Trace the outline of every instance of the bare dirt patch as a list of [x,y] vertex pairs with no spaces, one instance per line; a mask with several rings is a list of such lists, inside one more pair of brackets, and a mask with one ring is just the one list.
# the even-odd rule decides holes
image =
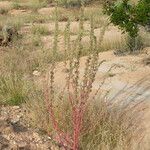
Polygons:
[[[99,54],[99,59],[100,61],[105,60],[105,61],[99,68],[97,74],[96,79],[93,85],[93,89],[97,90],[98,89],[100,84],[103,77],[107,75],[107,79],[103,86],[102,85],[102,90],[104,90],[108,91],[108,90],[112,91],[110,95],[114,95],[126,87],[127,89],[125,90],[129,90],[131,86],[138,85],[135,88],[135,93],[142,94],[146,99],[150,99],[150,90],[148,87],[149,81],[150,81],[149,77],[150,73],[150,66],[144,67],[142,60],[146,55],[135,55],[137,56],[131,55],[127,56],[117,57],[113,54],[113,50],[108,52],[104,52]],[[67,73],[62,70],[65,70],[64,65],[64,63],[58,63],[56,70],[55,83],[58,87],[63,88],[65,85],[65,80],[66,74]],[[85,65],[86,57],[82,57],[80,61],[80,75],[82,79],[82,77],[84,73],[84,69]],[[143,92],[144,88],[148,89]],[[41,77],[40,76],[39,81],[41,81]],[[139,83],[141,83],[140,84],[136,84]]]
[[55,10],[55,7],[50,7],[46,8],[42,8],[38,10],[38,13],[44,15],[53,15]]
[[12,6],[12,2],[6,1],[0,1],[0,8],[10,9]]
[[12,150],[10,149],[16,150],[20,149],[29,150],[57,150],[59,149],[57,146],[53,145],[49,137],[45,135],[46,136],[43,136],[36,131],[30,128],[29,127],[23,120],[23,117],[25,117],[25,113],[23,107],[16,106],[12,106],[10,107],[1,107],[0,110],[0,149],[3,150],[3,149],[8,150]]
[[12,9],[14,10],[9,11],[9,14],[12,15],[16,16],[19,15],[23,15],[30,14],[32,12],[29,10],[20,10],[22,9],[18,10]]

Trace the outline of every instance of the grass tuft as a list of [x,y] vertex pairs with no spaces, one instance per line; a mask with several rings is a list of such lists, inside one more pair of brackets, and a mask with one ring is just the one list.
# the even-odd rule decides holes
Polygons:
[[32,29],[31,33],[32,31],[32,34],[39,35],[49,35],[50,33],[48,29],[49,28],[43,27],[45,26],[36,25],[32,27],[31,31]]
[[23,103],[27,95],[26,95],[27,90],[25,86],[25,83],[21,75],[15,74],[13,73],[8,76],[1,75],[0,78],[0,93],[1,101],[0,103],[10,105],[19,105]]

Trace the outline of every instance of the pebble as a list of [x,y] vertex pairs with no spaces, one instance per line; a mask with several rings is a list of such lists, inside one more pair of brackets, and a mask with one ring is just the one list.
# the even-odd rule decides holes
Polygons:
[[[49,141],[51,140],[44,140],[36,131],[32,129],[27,127],[26,122],[24,125],[20,117],[24,115],[22,108],[18,106],[14,106],[4,107],[4,105],[0,111],[0,150],[3,149],[4,146],[8,146],[6,148],[6,150],[47,150],[51,149],[51,146],[56,147]],[[14,128],[14,124],[17,131],[18,130],[20,132],[15,132]],[[21,127],[22,129],[22,124],[24,128],[25,126],[25,130],[20,130]],[[59,150],[57,149],[56,149],[54,150]]]
[[36,70],[34,72],[33,70],[33,75],[36,76],[40,76],[41,74],[42,73]]

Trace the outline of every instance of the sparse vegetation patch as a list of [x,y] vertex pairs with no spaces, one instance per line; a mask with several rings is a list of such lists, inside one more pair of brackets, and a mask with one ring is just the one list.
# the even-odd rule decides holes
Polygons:
[[[104,2],[106,1],[88,0],[23,0],[5,1],[0,1],[0,150],[4,147],[12,149],[27,149],[35,150],[39,149],[79,150],[149,150],[149,115],[149,95],[150,91],[149,84],[150,79],[149,56],[149,42],[150,36],[148,30],[144,30],[149,26],[149,0],[143,0],[136,2],[125,0]],[[104,13],[102,3],[105,3],[105,15]],[[135,50],[139,50],[136,56],[130,54],[135,54]],[[142,47],[146,47],[144,51]]]

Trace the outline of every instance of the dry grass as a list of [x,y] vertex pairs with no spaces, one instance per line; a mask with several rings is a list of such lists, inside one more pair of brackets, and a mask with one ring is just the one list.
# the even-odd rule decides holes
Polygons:
[[[32,124],[34,127],[38,126],[42,130],[46,131],[49,135],[53,137],[54,141],[58,143],[63,147],[67,149],[77,150],[81,149],[94,150],[102,149],[103,150],[109,149],[108,150],[114,149],[119,150],[132,150],[134,144],[134,148],[137,149],[142,141],[143,136],[141,131],[143,130],[142,126],[140,123],[143,107],[143,102],[132,102],[132,101],[124,103],[124,100],[115,101],[115,97],[112,101],[107,100],[107,94],[99,98],[101,95],[101,93],[98,94],[99,90],[93,96],[92,89],[92,84],[95,80],[95,77],[99,64],[104,63],[98,61],[98,51],[97,40],[94,35],[93,19],[91,17],[90,44],[90,52],[87,58],[82,79],[80,78],[80,74],[79,70],[81,53],[83,46],[81,41],[83,37],[83,13],[81,8],[80,24],[78,36],[77,43],[74,48],[76,50],[71,56],[70,49],[70,26],[69,22],[66,28],[65,40],[66,46],[66,54],[65,58],[68,60],[64,64],[69,72],[66,78],[66,85],[62,91],[58,92],[54,85],[55,75],[55,68],[57,63],[55,59],[58,51],[58,25],[56,21],[55,28],[55,32],[53,52],[53,60],[51,63],[51,67],[50,72],[48,76],[48,80],[45,81],[44,91],[36,91],[36,94],[33,93],[26,104],[27,108],[29,109],[29,113],[27,118],[32,120]],[[138,137],[138,141],[134,142],[134,137]],[[39,99],[36,101],[33,99]]]
[[33,33],[31,34],[42,35],[49,35],[49,31],[48,28],[38,25],[37,26],[33,26],[31,30],[33,30],[31,32]]
[[23,103],[26,98],[28,91],[29,90],[21,74],[19,76],[18,72],[17,74],[13,72],[11,72],[10,75],[0,75],[0,97],[2,100],[1,99],[0,104],[15,105],[19,105]]
[[[14,41],[7,47],[3,47],[4,51],[1,52],[0,67],[1,71],[0,82],[0,96],[2,104],[18,105],[26,100],[25,107],[30,111],[28,112],[26,118],[33,127],[41,129],[52,136],[55,142],[57,142],[63,147],[67,146],[75,150],[81,149],[82,150],[126,150],[141,149],[139,146],[143,136],[141,133],[143,127],[139,122],[143,113],[143,102],[139,102],[133,103],[132,101],[123,105],[121,101],[109,101],[106,95],[102,97],[97,97],[101,94],[99,89],[93,98],[92,84],[95,80],[95,76],[98,68],[101,63],[98,59],[98,52],[111,49],[122,49],[126,46],[125,39],[118,40],[108,34],[110,41],[106,40],[102,42],[105,37],[105,31],[107,31],[107,24],[103,24],[103,20],[107,19],[102,14],[102,10],[96,7],[97,8],[86,8],[84,12],[80,9],[75,10],[63,9],[60,11],[61,15],[59,17],[59,11],[50,17],[34,13],[27,15],[12,17],[14,16],[0,16],[2,26],[5,24],[14,24],[20,32],[21,28],[27,23],[32,24],[31,33],[26,32],[18,39]],[[66,85],[63,92],[58,90],[54,85],[55,73],[55,68],[59,61],[63,61],[68,73],[66,79]],[[34,23],[50,22],[55,20],[55,28],[53,36],[54,36],[52,49],[44,49],[41,36],[49,35],[48,29],[42,26],[35,26]],[[47,66],[51,66],[49,77],[50,79],[46,80],[44,88],[39,85],[39,88],[35,87],[33,73],[34,70],[43,71],[47,69]],[[61,32],[61,36],[64,36],[64,51],[60,53],[58,46],[59,42],[60,31],[59,30],[61,27],[57,21],[61,20],[66,19],[66,24],[65,31]],[[27,4],[23,7],[21,3],[18,8],[18,2],[16,2],[17,5],[13,7],[18,9],[23,8],[30,9],[34,11],[46,5],[46,0],[42,5],[39,1],[36,5],[34,0],[32,4]],[[78,37],[71,44],[71,38],[72,34],[70,28],[70,22],[75,20],[79,22],[79,32],[74,34]],[[80,59],[83,55],[87,56],[84,73],[84,76],[80,79],[81,72],[79,71]],[[84,26],[85,21],[90,22],[90,27],[88,31],[85,31]],[[100,36],[96,37],[94,31],[98,28],[102,28]],[[89,41],[85,43],[81,43],[85,35],[88,37]],[[65,19],[63,12],[68,13]],[[134,138],[138,136],[138,140]],[[137,140],[135,145],[134,140]]]
[[[144,128],[141,121],[143,117],[142,117],[144,113],[143,109],[145,108],[142,101],[137,103],[131,102],[127,104],[122,106],[121,102],[113,103],[110,101],[98,98],[96,100],[90,99],[88,100],[90,101],[84,113],[82,129],[80,135],[80,149],[94,150],[98,150],[100,149],[104,150],[108,149],[109,150],[113,149],[120,150],[133,150],[133,149],[137,150],[141,148],[143,143],[142,144],[142,139],[144,136]],[[32,93],[30,99],[27,101],[26,106],[28,108],[29,112],[27,116],[28,121],[30,122],[33,127],[38,128],[42,131],[49,134],[53,137],[55,142],[57,141],[56,134],[57,136],[57,131],[53,130],[53,126],[51,121],[49,117],[49,113],[45,106],[44,92],[43,94],[42,91],[37,91],[34,93]],[[60,93],[55,91],[55,99],[53,99],[53,110],[55,113],[55,117],[62,131],[70,135],[73,133],[72,114],[70,103],[68,102],[67,95],[61,96]]]

